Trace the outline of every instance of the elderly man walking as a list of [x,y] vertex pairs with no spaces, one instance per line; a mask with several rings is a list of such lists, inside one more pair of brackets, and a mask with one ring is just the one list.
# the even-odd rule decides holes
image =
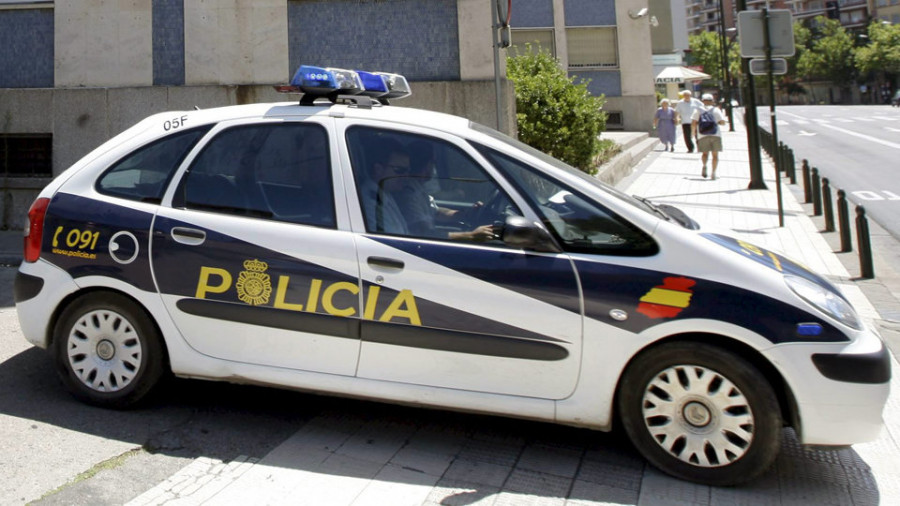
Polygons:
[[694,149],[694,145],[692,133],[692,119],[694,111],[704,106],[701,101],[693,98],[690,90],[684,90],[681,94],[682,99],[675,104],[675,110],[679,119],[676,122],[680,121],[682,128],[683,135],[687,150],[690,154]]

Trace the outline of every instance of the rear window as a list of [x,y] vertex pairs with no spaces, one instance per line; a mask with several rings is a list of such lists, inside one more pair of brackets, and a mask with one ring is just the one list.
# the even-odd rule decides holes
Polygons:
[[106,195],[145,202],[160,203],[168,182],[187,154],[199,140],[211,127],[205,127],[182,131],[146,145],[132,152],[117,162],[100,177],[96,185],[97,191]]

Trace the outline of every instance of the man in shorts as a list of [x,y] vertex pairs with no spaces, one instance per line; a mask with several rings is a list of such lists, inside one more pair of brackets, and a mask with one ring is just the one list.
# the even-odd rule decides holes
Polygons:
[[714,98],[711,94],[707,93],[702,95],[703,106],[693,112],[692,121],[692,133],[698,138],[697,145],[698,149],[701,153],[702,169],[702,177],[707,177],[707,163],[710,153],[712,153],[712,164],[711,179],[715,181],[718,162],[718,154],[722,149],[721,128],[726,122],[725,118],[720,109],[715,106]]

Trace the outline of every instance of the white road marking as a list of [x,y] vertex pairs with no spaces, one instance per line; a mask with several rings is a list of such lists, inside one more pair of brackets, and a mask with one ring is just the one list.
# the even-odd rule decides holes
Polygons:
[[826,124],[822,124],[821,126],[835,130],[853,136],[866,140],[880,144],[897,149],[900,149],[900,143],[896,143],[879,139],[877,138],[862,134],[849,130],[831,125]]

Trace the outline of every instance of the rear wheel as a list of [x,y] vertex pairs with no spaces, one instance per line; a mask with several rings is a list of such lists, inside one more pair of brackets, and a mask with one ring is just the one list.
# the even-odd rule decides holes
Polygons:
[[106,407],[125,408],[137,402],[150,392],[162,376],[164,368],[164,353],[159,334],[151,319],[136,303],[121,295],[109,293],[96,293],[81,297],[69,305],[58,320],[54,334],[55,360],[60,377],[69,390],[79,399],[92,404]]
[[772,463],[779,449],[782,421],[778,402],[771,385],[755,367],[730,351],[699,343],[680,342],[660,345],[641,354],[629,366],[623,376],[619,393],[619,410],[622,422],[633,443],[649,462],[663,471],[676,477],[709,485],[726,486],[748,481],[763,473]]

